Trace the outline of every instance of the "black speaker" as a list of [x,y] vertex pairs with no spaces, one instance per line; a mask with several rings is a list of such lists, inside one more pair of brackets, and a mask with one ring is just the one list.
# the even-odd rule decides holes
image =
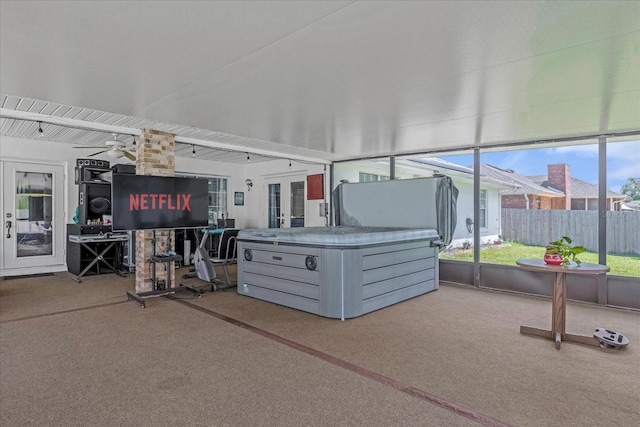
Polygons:
[[[94,159],[76,159],[76,166],[79,167],[88,167],[99,168],[109,170],[110,168],[110,162],[102,160]],[[96,147],[99,148],[101,147]]]
[[108,161],[93,159],[76,159],[75,176],[75,184],[79,184],[85,182],[99,182],[104,181],[101,176],[101,174],[111,171],[110,164]]
[[129,174],[136,174],[136,166],[131,164],[116,164],[111,167],[112,172],[114,173]]
[[78,216],[79,224],[86,224],[99,221],[104,222],[103,215],[111,215],[111,185],[106,182],[101,182],[91,183],[85,182],[79,184],[79,194],[78,198],[79,214]]

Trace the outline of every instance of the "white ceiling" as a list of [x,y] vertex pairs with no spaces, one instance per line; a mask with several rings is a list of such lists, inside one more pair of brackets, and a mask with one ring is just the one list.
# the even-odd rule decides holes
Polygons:
[[[263,1],[126,1],[0,1],[0,89],[3,112],[13,109],[51,115],[62,114],[87,122],[113,120],[132,126],[158,125],[175,133],[209,141],[222,141],[243,152],[248,148],[272,151],[282,156],[334,160],[391,154],[402,154],[578,136],[640,132],[640,1],[509,2],[465,1],[386,2],[356,1],[279,2]],[[87,146],[102,143],[78,130],[62,140]],[[1,135],[9,135],[22,124],[3,118]]]

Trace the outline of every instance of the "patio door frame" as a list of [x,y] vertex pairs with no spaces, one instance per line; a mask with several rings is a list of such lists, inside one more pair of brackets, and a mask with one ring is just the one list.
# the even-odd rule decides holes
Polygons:
[[304,222],[308,221],[308,205],[306,201],[307,188],[306,187],[306,173],[298,173],[265,177],[263,193],[264,206],[263,210],[264,214],[261,220],[263,228],[269,228],[270,199],[269,186],[273,184],[280,184],[280,211],[279,228],[291,228],[291,215],[292,211],[291,200],[291,184],[295,182],[302,182],[304,186]]
[[[0,276],[7,276],[58,271],[65,271],[65,241],[66,233],[65,229],[66,207],[66,188],[67,180],[65,164],[56,163],[36,162],[17,159],[1,159],[0,164],[0,176],[2,176],[2,197],[0,197],[0,210],[2,217],[2,237],[0,241],[2,252],[0,256]],[[16,206],[17,194],[16,172],[51,174],[52,178],[52,189],[51,202],[52,206],[51,251],[50,255],[19,256],[17,243],[18,233],[18,206]],[[7,221],[11,221],[11,229],[7,228]]]

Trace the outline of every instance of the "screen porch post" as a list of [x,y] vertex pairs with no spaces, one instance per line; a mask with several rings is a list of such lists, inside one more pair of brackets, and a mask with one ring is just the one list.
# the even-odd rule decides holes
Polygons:
[[[144,129],[137,144],[136,174],[141,175],[166,176],[175,176],[175,135],[154,130]],[[175,241],[174,230],[155,230],[155,243],[154,239],[154,230],[142,230],[136,231],[136,266],[135,271],[136,275],[135,288],[136,293],[148,292],[153,290],[152,275],[152,268],[156,269],[155,274],[156,280],[164,280],[167,284],[167,275],[172,274],[170,283],[175,283],[175,266],[172,261],[168,272],[161,266],[152,265],[150,259],[154,252],[154,244],[157,252],[167,248],[169,238],[174,245]]]

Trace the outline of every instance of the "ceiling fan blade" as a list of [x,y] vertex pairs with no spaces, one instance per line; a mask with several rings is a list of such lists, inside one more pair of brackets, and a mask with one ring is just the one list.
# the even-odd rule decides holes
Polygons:
[[127,159],[134,161],[136,161],[136,157],[134,155],[127,151],[123,151],[124,155]]
[[88,155],[88,157],[92,157],[97,155],[100,154],[104,153],[110,150],[104,150],[102,151],[101,151]]
[[71,148],[78,149],[97,149],[100,147],[98,146],[75,146]]

